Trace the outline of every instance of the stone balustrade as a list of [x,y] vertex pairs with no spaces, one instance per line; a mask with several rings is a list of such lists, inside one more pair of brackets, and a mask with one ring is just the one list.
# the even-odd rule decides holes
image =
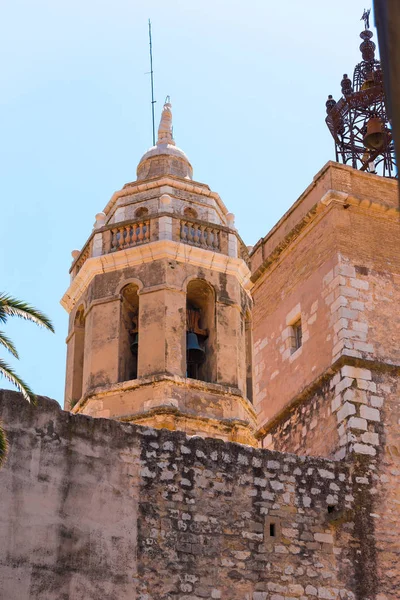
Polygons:
[[[96,227],[80,253],[74,252],[75,259],[70,270],[72,279],[76,276],[88,258],[120,251],[133,247],[163,239],[169,239],[208,250],[242,258],[248,264],[248,252],[246,247],[235,231],[225,226],[203,222],[197,219],[182,218],[176,215],[164,212],[144,218]],[[232,247],[232,239],[237,241]],[[164,224],[167,219],[169,225]]]
[[180,221],[180,241],[186,243],[201,247],[215,251],[221,251],[220,230],[219,228],[184,219]]
[[150,238],[150,220],[143,221],[117,226],[111,229],[111,246],[110,251],[113,252],[148,242]]
[[77,274],[85,262],[92,254],[92,239],[90,239],[86,244],[77,259],[74,266],[75,266],[75,275]]

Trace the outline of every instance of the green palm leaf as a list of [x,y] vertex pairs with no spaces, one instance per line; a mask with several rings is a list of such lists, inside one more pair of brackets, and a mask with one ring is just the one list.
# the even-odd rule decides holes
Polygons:
[[15,386],[23,395],[25,399],[29,402],[36,403],[36,397],[28,385],[14,372],[12,368],[7,365],[1,358],[0,360],[0,374]]
[[54,333],[54,328],[52,322],[40,311],[28,304],[3,293],[0,293],[0,321],[5,322],[9,316],[16,316],[35,323],[35,324],[46,328]]
[[13,343],[4,333],[0,331],[0,345],[1,345],[7,349],[14,357],[18,359],[19,357],[18,353]]
[[5,432],[1,425],[1,421],[0,424],[0,468],[3,463],[6,457],[8,448],[8,444]]

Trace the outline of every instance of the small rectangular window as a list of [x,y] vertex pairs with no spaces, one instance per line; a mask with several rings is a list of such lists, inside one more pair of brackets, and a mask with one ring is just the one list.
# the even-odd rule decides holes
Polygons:
[[275,537],[276,535],[276,530],[275,523],[272,523],[272,521],[269,525],[269,533],[270,537]]
[[292,352],[294,352],[301,347],[302,343],[302,328],[301,319],[298,319],[292,326]]

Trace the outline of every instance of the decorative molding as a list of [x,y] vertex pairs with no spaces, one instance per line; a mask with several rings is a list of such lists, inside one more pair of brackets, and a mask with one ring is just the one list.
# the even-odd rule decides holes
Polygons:
[[[340,206],[344,209],[348,209],[351,207],[358,208],[362,210],[371,210],[382,215],[399,218],[399,208],[383,201],[368,200],[352,194],[334,190],[328,190],[319,201],[312,206],[304,216],[275,247],[263,261],[251,276],[252,282],[259,284],[259,279],[269,268],[297,238],[306,231],[309,226],[313,225],[315,220],[326,215],[328,211],[336,205]],[[261,242],[261,246],[264,246],[264,240],[267,240],[268,236]]]
[[120,198],[140,192],[147,191],[164,186],[169,186],[173,188],[181,190],[211,198],[216,201],[219,208],[224,215],[228,214],[228,211],[224,203],[220,197],[216,192],[212,192],[207,185],[192,181],[188,181],[168,176],[167,176],[144,182],[142,181],[138,181],[127,184],[123,189],[114,193],[104,209],[104,213],[108,215],[115,204]]
[[170,240],[160,240],[96,257],[88,258],[85,262],[61,300],[62,305],[69,313],[87,289],[91,281],[98,275],[144,264],[158,260],[165,259],[178,261],[218,272],[235,276],[240,284],[248,293],[252,286],[250,279],[250,272],[246,264],[242,259],[229,256],[201,248]]

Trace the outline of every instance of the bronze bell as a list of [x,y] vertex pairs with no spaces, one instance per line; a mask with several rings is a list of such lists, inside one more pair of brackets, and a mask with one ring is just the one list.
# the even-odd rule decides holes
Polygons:
[[187,359],[188,363],[195,364],[200,364],[204,361],[205,357],[205,350],[201,347],[199,343],[197,334],[193,332],[187,332]]
[[363,139],[364,145],[368,148],[374,150],[382,150],[384,143],[384,133],[382,130],[382,120],[378,117],[374,116],[369,119],[367,123],[366,129],[366,133]]
[[133,355],[137,355],[138,353],[138,333],[135,333],[133,340],[130,346],[131,351]]

